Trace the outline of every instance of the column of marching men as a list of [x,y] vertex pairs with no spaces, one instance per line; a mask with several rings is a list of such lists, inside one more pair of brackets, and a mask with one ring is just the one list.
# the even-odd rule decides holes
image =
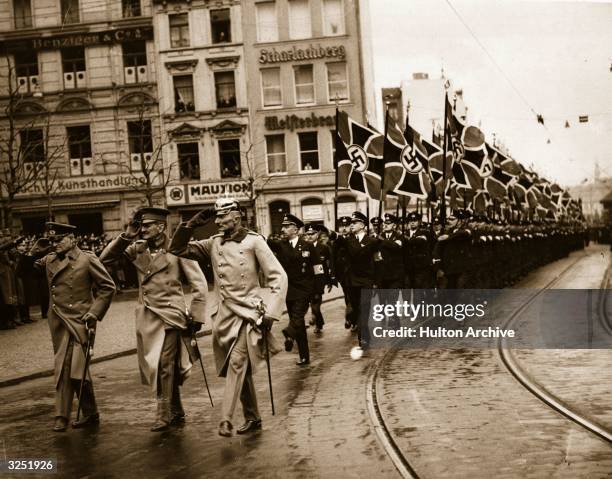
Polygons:
[[[362,316],[362,292],[373,289],[500,288],[510,285],[534,268],[563,257],[585,245],[585,228],[582,224],[528,223],[510,224],[456,209],[448,218],[444,232],[439,221],[424,223],[421,213],[409,212],[404,222],[392,213],[369,220],[361,211],[338,219],[336,232],[318,224],[306,224],[290,213],[283,218],[281,234],[267,238],[246,228],[238,201],[226,197],[179,226],[170,240],[167,229],[168,209],[143,207],[134,214],[124,232],[106,245],[100,255],[80,249],[76,226],[48,222],[46,236],[37,240],[26,255],[22,239],[0,238],[0,263],[3,311],[19,311],[8,272],[15,269],[8,261],[8,251],[17,250],[32,267],[43,272],[49,291],[48,317],[55,359],[55,432],[67,430],[75,394],[83,415],[71,424],[73,428],[94,427],[100,421],[87,360],[95,336],[96,324],[103,319],[115,293],[115,284],[107,269],[121,259],[135,265],[139,284],[138,303],[135,313],[138,363],[142,382],[149,386],[158,403],[151,431],[163,431],[186,421],[179,390],[199,356],[195,335],[205,322],[210,322],[216,373],[226,379],[218,434],[232,437],[235,406],[241,401],[245,423],[235,431],[241,435],[263,427],[252,375],[266,366],[266,359],[282,350],[270,330],[286,308],[288,319],[280,323],[286,352],[297,346],[299,367],[307,367],[311,360],[308,335],[308,325],[320,337],[326,324],[321,309],[323,295],[338,285],[344,294],[346,328],[364,351],[369,344],[367,317]],[[219,232],[208,239],[192,241],[194,229],[214,219]],[[197,261],[210,261],[215,284],[211,291]],[[189,285],[193,299],[188,303],[183,286]]]

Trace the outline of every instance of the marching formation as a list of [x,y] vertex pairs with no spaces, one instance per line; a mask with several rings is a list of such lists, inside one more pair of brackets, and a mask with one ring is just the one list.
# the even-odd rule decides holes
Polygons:
[[[46,237],[38,239],[27,256],[36,269],[43,271],[49,294],[48,318],[55,357],[56,418],[53,430],[61,433],[68,428],[74,394],[78,398],[77,417],[71,427],[80,428],[98,424],[100,420],[88,366],[95,339],[97,321],[102,321],[115,293],[115,285],[107,269],[121,259],[135,264],[139,283],[138,306],[135,311],[138,363],[142,382],[150,387],[157,400],[157,412],[150,431],[164,431],[186,420],[179,389],[198,360],[205,372],[195,335],[208,320],[212,328],[212,345],[217,374],[226,379],[218,434],[232,437],[235,407],[240,399],[245,421],[235,432],[242,435],[263,427],[252,374],[267,368],[273,411],[274,411],[270,357],[282,350],[271,331],[286,307],[288,321],[280,324],[286,352],[297,346],[299,367],[307,367],[311,362],[306,315],[311,308],[310,324],[319,336],[326,325],[321,309],[322,297],[335,286],[342,287],[346,309],[344,328],[355,334],[361,351],[368,348],[369,332],[362,311],[362,292],[369,289],[500,288],[508,286],[532,269],[582,248],[588,240],[583,223],[541,221],[508,223],[460,209],[451,211],[445,227],[438,220],[427,224],[420,213],[412,210],[404,219],[390,213],[370,219],[360,211],[338,218],[336,232],[320,224],[306,224],[290,213],[283,218],[281,235],[267,239],[243,226],[243,215],[238,201],[226,198],[218,200],[213,209],[201,211],[186,223],[180,225],[170,239],[167,229],[168,210],[161,208],[142,208],[135,212],[125,231],[105,246],[99,257],[78,247],[76,226],[48,222]],[[219,232],[206,240],[191,241],[195,229],[214,220]],[[211,290],[197,262],[206,260],[211,262],[215,283]],[[17,242],[6,240],[0,243],[3,257]],[[3,309],[10,304],[2,282]],[[184,286],[188,284],[192,300],[187,302]]]

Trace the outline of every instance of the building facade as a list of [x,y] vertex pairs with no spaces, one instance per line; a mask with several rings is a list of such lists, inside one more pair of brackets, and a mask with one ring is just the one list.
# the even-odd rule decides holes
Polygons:
[[[249,219],[264,235],[278,230],[284,212],[332,226],[334,213],[333,137],[336,104],[358,121],[375,123],[375,106],[367,2],[343,0],[176,0],[113,0],[101,3],[93,0],[0,0],[0,10],[11,12],[0,21],[0,102],[12,104],[10,118],[0,118],[1,141],[15,145],[24,176],[36,174],[38,179],[16,194],[13,206],[13,227],[28,233],[41,231],[52,207],[54,219],[74,223],[85,232],[115,234],[123,229],[132,211],[146,202],[169,207],[171,227],[225,195],[236,196],[246,208]],[[365,208],[365,200],[347,191],[340,194],[339,215]]]
[[[287,0],[265,1],[245,0],[244,40],[248,52],[246,65],[249,81],[249,99],[252,151],[255,166],[257,223],[262,233],[279,232],[283,213],[290,212],[305,220],[333,226],[335,180],[333,158],[336,105],[358,121],[375,121],[375,106],[367,3],[362,1],[334,0]],[[339,199],[339,215],[348,214],[358,208],[365,209],[365,199],[346,191]]]
[[[42,231],[51,203],[55,220],[70,222],[91,233],[115,232],[122,228],[130,211],[141,204],[144,165],[151,161],[161,133],[157,103],[157,68],[150,0],[115,0],[111,2],[98,2],[91,0],[1,0],[0,11],[10,12],[0,19],[0,43],[2,47],[0,62],[0,103],[11,106],[10,113],[0,118],[1,141],[4,147],[14,143],[19,180],[35,174],[38,179],[16,194],[13,209],[13,227],[31,233]],[[153,176],[151,184],[159,184],[163,178]],[[163,202],[163,191],[156,195],[156,202]]]

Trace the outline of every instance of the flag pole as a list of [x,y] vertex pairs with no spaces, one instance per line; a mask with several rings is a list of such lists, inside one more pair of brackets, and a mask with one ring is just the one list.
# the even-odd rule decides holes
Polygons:
[[388,129],[389,111],[389,101],[385,101],[385,122],[384,129],[383,152],[383,167],[381,179],[381,183],[380,188],[381,188],[379,202],[378,217],[382,217],[383,206],[385,194],[384,189],[384,184],[386,164],[386,150]]
[[440,219],[441,223],[441,230],[443,234],[445,230],[446,214],[446,192],[447,186],[446,182],[447,156],[447,149],[448,125],[449,121],[447,111],[448,96],[447,91],[447,87],[445,84],[444,117],[444,128],[443,135],[444,133],[443,146],[443,189],[441,201]]
[[338,127],[339,119],[338,96],[336,93],[335,102],[335,125],[334,148],[334,159],[333,159],[335,170],[334,202],[334,222],[333,229],[336,230],[337,229],[338,215],[338,192],[339,186],[338,155],[338,149],[336,144],[338,140],[339,136]]

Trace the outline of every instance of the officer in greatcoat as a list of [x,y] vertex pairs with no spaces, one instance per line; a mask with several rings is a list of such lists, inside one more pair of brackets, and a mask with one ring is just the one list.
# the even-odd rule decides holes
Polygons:
[[[56,418],[53,430],[57,432],[65,432],[70,416],[74,394],[79,392],[85,368],[85,352],[88,336],[87,330],[95,330],[97,321],[101,321],[110,305],[115,292],[115,286],[110,276],[101,262],[94,254],[81,251],[76,244],[75,234],[76,226],[51,222],[46,224],[49,239],[39,239],[32,248],[31,255],[41,257],[35,264],[45,269],[49,286],[50,295],[48,317],[55,358]],[[90,372],[88,370],[82,389],[84,395],[80,398],[83,412],[81,419],[72,423],[73,428],[80,428],[97,424],[99,419]]]
[[286,300],[286,305],[289,318],[289,325],[282,330],[285,340],[285,351],[291,351],[293,347],[293,341],[297,343],[300,358],[296,365],[304,366],[309,364],[310,358],[305,319],[310,300],[315,291],[315,273],[322,270],[322,266],[312,243],[306,241],[303,237],[299,236],[299,231],[305,224],[294,215],[286,214],[282,222],[282,232],[285,239],[274,241],[270,240],[269,244],[287,274],[288,280],[288,290]]
[[[239,203],[231,197],[217,200],[214,212],[204,211],[197,214],[186,224],[178,226],[168,250],[173,254],[198,261],[210,260],[214,275],[214,289],[207,299],[206,316],[212,320],[213,351],[219,375],[226,378],[219,435],[231,437],[233,427],[231,422],[237,401],[241,400],[246,422],[236,432],[242,434],[261,428],[262,423],[257,403],[252,375],[265,365],[265,350],[263,338],[265,333],[270,355],[279,352],[278,345],[270,331],[271,322],[281,318],[287,290],[287,278],[285,272],[262,236],[243,227]],[[206,240],[189,242],[195,227],[206,223],[211,213],[216,216],[215,222],[221,232]]]
[[[150,431],[156,432],[167,430],[169,426],[183,423],[185,415],[181,401],[179,387],[183,382],[192,366],[189,356],[191,333],[200,329],[204,320],[206,297],[208,291],[206,280],[199,266],[195,261],[175,256],[167,251],[168,243],[166,218],[170,211],[162,208],[146,207],[137,211],[127,227],[126,231],[106,246],[99,259],[105,264],[110,264],[124,257],[136,266],[139,284],[139,304],[136,309],[136,326],[138,359],[142,382],[150,386],[157,397],[157,418]],[[192,295],[192,302],[188,308],[182,283],[190,284]]]

